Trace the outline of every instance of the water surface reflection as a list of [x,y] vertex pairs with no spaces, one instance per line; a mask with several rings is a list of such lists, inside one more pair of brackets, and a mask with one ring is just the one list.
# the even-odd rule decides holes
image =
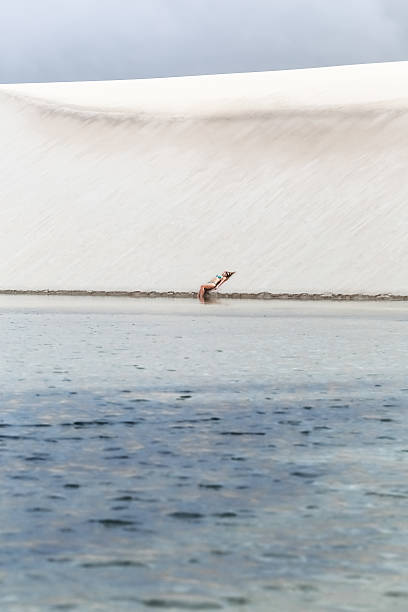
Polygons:
[[404,304],[351,304],[221,303],[208,307],[187,301],[24,299],[0,298],[0,338],[2,350],[0,440],[2,545],[0,549],[1,607],[6,610],[134,610],[163,609],[190,610],[406,610],[407,540],[406,536],[408,435],[406,420],[408,385],[405,356],[408,318]]

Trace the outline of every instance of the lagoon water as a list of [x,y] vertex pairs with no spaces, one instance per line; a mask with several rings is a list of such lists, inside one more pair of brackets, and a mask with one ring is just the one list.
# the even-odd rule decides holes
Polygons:
[[190,300],[0,296],[0,430],[1,486],[0,609],[8,612],[58,610],[88,611],[189,610],[302,611],[406,610],[408,605],[408,425],[408,378],[407,373],[408,307],[406,303],[362,303],[222,301],[203,305]]

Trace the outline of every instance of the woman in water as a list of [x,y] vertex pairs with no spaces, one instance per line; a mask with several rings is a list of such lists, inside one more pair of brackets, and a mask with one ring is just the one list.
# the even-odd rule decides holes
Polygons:
[[231,277],[234,272],[225,271],[221,274],[217,274],[213,279],[211,279],[208,283],[201,285],[198,295],[199,300],[204,302],[204,297],[206,293],[212,290],[217,289]]

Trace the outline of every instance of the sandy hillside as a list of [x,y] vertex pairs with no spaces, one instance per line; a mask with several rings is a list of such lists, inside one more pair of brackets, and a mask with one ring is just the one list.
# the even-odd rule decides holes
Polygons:
[[224,290],[240,292],[383,293],[408,294],[408,244],[406,236],[408,225],[408,62],[276,72],[127,81],[9,85],[0,85],[0,289],[50,289],[190,291],[225,267],[239,271]]

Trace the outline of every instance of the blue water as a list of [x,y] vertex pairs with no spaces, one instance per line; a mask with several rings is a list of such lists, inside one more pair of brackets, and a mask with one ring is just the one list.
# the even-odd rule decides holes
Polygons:
[[244,610],[249,611],[406,610],[408,603],[408,534],[406,528],[408,505],[408,379],[407,374],[408,306],[403,303],[359,304],[228,301],[203,305],[190,300],[140,300],[1,296],[0,300],[1,392],[0,435],[1,485],[0,609],[10,611],[78,610]]

